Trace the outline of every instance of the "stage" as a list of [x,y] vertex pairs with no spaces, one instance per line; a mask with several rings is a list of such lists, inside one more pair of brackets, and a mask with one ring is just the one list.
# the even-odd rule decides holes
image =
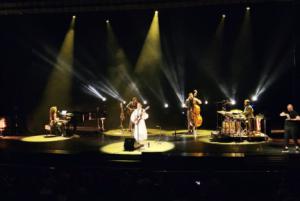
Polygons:
[[290,153],[282,153],[282,140],[275,140],[268,138],[253,140],[253,138],[249,139],[238,140],[234,139],[229,141],[219,142],[212,139],[212,130],[197,130],[197,134],[187,134],[186,130],[171,130],[149,129],[149,137],[147,141],[141,142],[144,146],[133,151],[124,151],[124,139],[130,137],[130,132],[118,129],[114,129],[103,132],[93,132],[81,134],[77,134],[70,137],[65,137],[42,134],[29,136],[6,136],[0,138],[1,160],[6,163],[31,164],[64,165],[105,166],[107,165],[117,167],[121,166],[140,167],[147,164],[147,168],[155,168],[188,169],[201,168],[226,169],[279,168],[286,167],[290,158],[299,158],[293,147],[290,149]]

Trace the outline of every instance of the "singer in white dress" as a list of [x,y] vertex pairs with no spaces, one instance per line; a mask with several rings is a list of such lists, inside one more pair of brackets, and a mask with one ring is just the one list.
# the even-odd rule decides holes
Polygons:
[[131,118],[130,118],[134,125],[134,137],[137,142],[141,142],[142,141],[147,140],[147,130],[145,121],[149,116],[146,112],[146,110],[141,107],[143,106],[139,103],[138,103],[136,108],[131,115]]

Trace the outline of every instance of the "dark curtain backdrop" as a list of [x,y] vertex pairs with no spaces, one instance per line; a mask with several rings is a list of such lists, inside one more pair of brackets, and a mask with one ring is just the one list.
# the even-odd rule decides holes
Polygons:
[[[209,100],[209,104],[201,106],[204,119],[204,128],[214,128],[216,120],[216,102],[227,98],[220,88],[221,86],[230,91],[235,87],[237,104],[234,108],[242,108],[242,101],[252,95],[263,75],[267,75],[267,80],[275,79],[254,104],[256,113],[264,113],[268,118],[270,126],[278,128],[282,127],[282,120],[277,116],[285,107],[287,103],[293,103],[300,112],[299,81],[300,73],[297,63],[299,63],[299,22],[299,9],[290,5],[266,5],[255,5],[251,9],[250,22],[243,37],[240,36],[244,20],[245,6],[207,7],[161,9],[159,14],[163,63],[166,67],[175,68],[182,68],[184,83],[185,94],[194,89],[198,89],[200,98]],[[106,28],[105,20],[109,18],[119,45],[124,51],[129,63],[127,70],[132,79],[136,81],[139,88],[151,106],[150,112],[150,118],[147,122],[150,127],[160,125],[164,128],[183,128],[185,124],[185,117],[175,94],[170,84],[162,70],[158,70],[154,76],[160,80],[160,86],[170,106],[167,110],[163,108],[163,104],[153,93],[143,81],[150,83],[153,77],[145,75],[141,77],[135,73],[134,68],[140,53],[153,16],[153,10],[129,10],[121,11],[94,13],[78,13],[75,28],[74,61],[74,70],[72,92],[72,110],[81,111],[93,111],[99,105],[105,104],[108,114],[107,128],[117,127],[119,123],[119,102],[106,95],[108,99],[106,103],[85,92],[83,85],[100,81],[107,80],[112,83],[116,81],[110,73],[113,67],[109,65]],[[0,108],[1,115],[18,115],[22,122],[22,126],[26,128],[34,110],[39,104],[50,74],[53,69],[53,64],[49,61],[54,61],[69,25],[72,15],[62,14],[41,14],[37,15],[0,16],[0,57],[1,61],[0,88],[1,95]],[[213,43],[216,30],[223,12],[227,15],[224,24],[222,38],[217,45]],[[127,101],[135,94],[131,93],[124,97]],[[123,91],[118,92],[123,95]]]

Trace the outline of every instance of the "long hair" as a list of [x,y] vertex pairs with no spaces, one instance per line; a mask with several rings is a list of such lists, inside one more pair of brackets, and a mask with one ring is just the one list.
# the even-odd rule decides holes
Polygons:
[[55,106],[51,106],[53,107],[50,107],[49,114],[49,118],[51,120],[49,121],[54,120],[55,116],[55,115],[57,112],[57,107]]

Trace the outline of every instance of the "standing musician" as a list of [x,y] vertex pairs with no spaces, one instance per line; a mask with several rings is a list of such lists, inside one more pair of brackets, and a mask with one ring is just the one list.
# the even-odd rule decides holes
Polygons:
[[280,116],[284,116],[287,117],[284,124],[285,135],[285,146],[283,152],[287,152],[289,151],[288,147],[289,143],[289,138],[292,137],[294,141],[295,145],[296,152],[299,152],[299,145],[297,139],[297,123],[300,119],[300,117],[296,111],[295,111],[293,106],[292,104],[288,104],[287,107],[287,112],[284,112],[280,113]]
[[254,129],[254,110],[252,106],[250,105],[250,101],[249,99],[245,99],[244,102],[244,108],[243,115],[245,116],[246,120],[246,124],[248,131],[252,132]]
[[[188,133],[191,134],[195,134],[195,128],[199,126],[196,125],[195,119],[195,115],[194,111],[196,105],[197,106],[199,107],[200,104],[202,104],[201,100],[200,100],[194,96],[198,95],[197,94],[197,90],[194,90],[194,93],[191,92],[188,94],[188,98],[186,100],[185,105],[187,109],[187,123]],[[202,118],[200,115],[201,119],[201,123],[202,122]]]
[[[137,109],[137,106],[139,102],[138,101],[137,97],[133,97],[131,101],[126,105],[127,112],[130,118],[131,115],[134,110]],[[132,129],[132,121],[131,123],[130,119],[129,117],[129,130],[131,133]]]
[[245,115],[246,119],[254,118],[254,110],[252,106],[250,105],[250,101],[251,100],[248,99],[244,100],[244,109],[243,114]]
[[147,109],[149,109],[149,106],[145,109],[142,108],[142,104],[138,102],[137,107],[132,113],[130,119],[131,121],[134,125],[134,136],[135,140],[139,143],[145,140],[147,140],[147,128],[145,122],[145,121],[149,116],[146,112]]

